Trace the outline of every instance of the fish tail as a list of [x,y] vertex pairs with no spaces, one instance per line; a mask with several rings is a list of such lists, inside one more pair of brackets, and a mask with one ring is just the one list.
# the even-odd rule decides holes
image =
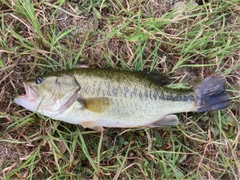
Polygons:
[[196,96],[196,107],[195,111],[198,112],[204,112],[226,108],[230,103],[230,97],[226,92],[226,80],[222,72],[217,72],[203,80],[201,83],[197,85],[193,88],[195,92]]

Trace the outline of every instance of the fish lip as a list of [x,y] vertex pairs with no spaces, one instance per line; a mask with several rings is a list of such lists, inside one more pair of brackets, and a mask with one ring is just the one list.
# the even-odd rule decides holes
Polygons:
[[25,82],[23,82],[24,88],[26,94],[22,96],[24,96],[26,99],[28,97],[29,91],[29,85]]
[[35,101],[38,97],[38,94],[37,87],[31,87],[27,82],[23,82],[24,87],[25,91],[26,94],[21,96],[31,101]]

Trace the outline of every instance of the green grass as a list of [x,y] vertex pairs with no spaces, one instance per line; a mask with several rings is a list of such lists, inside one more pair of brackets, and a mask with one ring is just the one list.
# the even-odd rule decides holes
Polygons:
[[[0,178],[6,179],[149,179],[240,179],[240,110],[240,91],[239,86],[240,74],[240,14],[238,9],[240,5],[239,0],[219,1],[212,1],[200,6],[193,6],[189,5],[182,15],[170,10],[171,4],[167,4],[163,1],[158,2],[148,1],[129,1],[127,5],[124,1],[99,1],[91,0],[80,3],[64,0],[49,3],[44,1],[34,1],[24,0],[11,2],[4,0],[0,2],[1,17],[0,40],[0,145]],[[228,81],[228,91],[232,98],[231,105],[226,109],[216,112],[179,114],[180,123],[177,127],[167,128],[145,128],[125,129],[107,128],[102,133],[83,128],[79,126],[52,120],[41,115],[32,113],[14,104],[12,99],[18,94],[23,93],[22,81],[44,73],[77,67],[83,65],[96,68],[108,68],[143,71],[152,71],[170,76],[171,87],[188,87],[196,84],[212,72],[219,70],[225,74]]]

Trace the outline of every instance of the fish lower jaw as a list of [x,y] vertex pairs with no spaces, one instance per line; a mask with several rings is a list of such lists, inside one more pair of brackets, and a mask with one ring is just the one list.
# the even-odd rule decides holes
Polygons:
[[30,97],[30,96],[26,94],[24,95],[19,96],[16,98],[14,99],[25,99],[23,100],[27,101],[31,103],[33,103],[37,100],[36,99],[35,97]]
[[[15,103],[24,107],[32,106],[32,105],[36,104],[35,101],[37,99],[32,99],[30,98],[26,95],[20,95],[22,96],[18,96],[14,99],[14,103]],[[28,107],[27,109],[29,109]]]

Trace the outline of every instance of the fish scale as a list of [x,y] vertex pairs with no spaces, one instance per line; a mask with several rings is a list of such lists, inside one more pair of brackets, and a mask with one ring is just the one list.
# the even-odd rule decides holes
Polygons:
[[[96,119],[104,119],[102,123],[104,127],[110,125],[108,124],[113,124],[117,116],[121,117],[121,121],[119,121],[118,124],[121,122],[123,127],[128,126],[135,126],[136,121],[142,125],[146,124],[145,120],[147,119],[151,122],[156,120],[159,116],[166,115],[165,112],[180,112],[189,109],[193,106],[194,102],[194,95],[187,92],[184,93],[184,95],[179,95],[172,93],[166,95],[166,92],[159,92],[161,88],[157,86],[153,88],[154,84],[150,84],[149,83],[150,87],[145,87],[141,84],[132,81],[135,80],[139,80],[136,78],[132,78],[131,85],[126,86],[127,81],[121,81],[115,82],[113,78],[111,82],[110,82],[103,78],[99,78],[98,80],[93,80],[94,76],[89,76],[88,78],[84,78],[84,75],[77,75],[74,77],[78,80],[81,87],[80,94],[83,98],[96,97],[107,97],[111,98],[111,105],[106,112],[101,112],[100,114],[96,114]],[[178,107],[172,110],[172,100],[176,101],[180,99],[185,99],[185,101],[179,103]],[[114,97],[112,92],[114,88],[117,88],[119,93],[117,93]],[[164,99],[169,100],[165,102],[156,101],[159,99]],[[99,93],[95,93],[95,89],[99,89]],[[94,83],[88,84],[92,79]],[[135,98],[130,96],[135,93]],[[78,117],[81,116],[80,111]],[[188,100],[186,103],[186,98]],[[131,101],[127,100],[131,99]],[[115,118],[108,118],[113,117]],[[101,104],[98,105],[101,106]]]
[[[82,87],[84,92],[89,92],[90,96],[94,95],[106,97],[107,96],[118,96],[122,97],[134,98],[138,97],[142,100],[149,98],[152,100],[163,99],[161,100],[182,101],[186,101],[190,100],[194,101],[195,100],[194,93],[191,91],[184,91],[186,92],[178,91],[172,92],[173,90],[166,89],[162,87],[156,86],[155,87],[151,84],[150,83],[150,87],[143,87],[143,86],[136,83],[136,85],[130,85],[126,86],[125,84],[129,84],[129,82],[114,82],[113,78],[110,84],[110,82],[101,82],[101,79],[97,80],[94,80],[92,84],[87,83],[92,80],[91,79],[90,77]],[[77,76],[76,75],[76,79],[82,79],[85,77]],[[95,92],[96,90],[97,88],[97,93]],[[81,84],[81,82],[78,83]]]

